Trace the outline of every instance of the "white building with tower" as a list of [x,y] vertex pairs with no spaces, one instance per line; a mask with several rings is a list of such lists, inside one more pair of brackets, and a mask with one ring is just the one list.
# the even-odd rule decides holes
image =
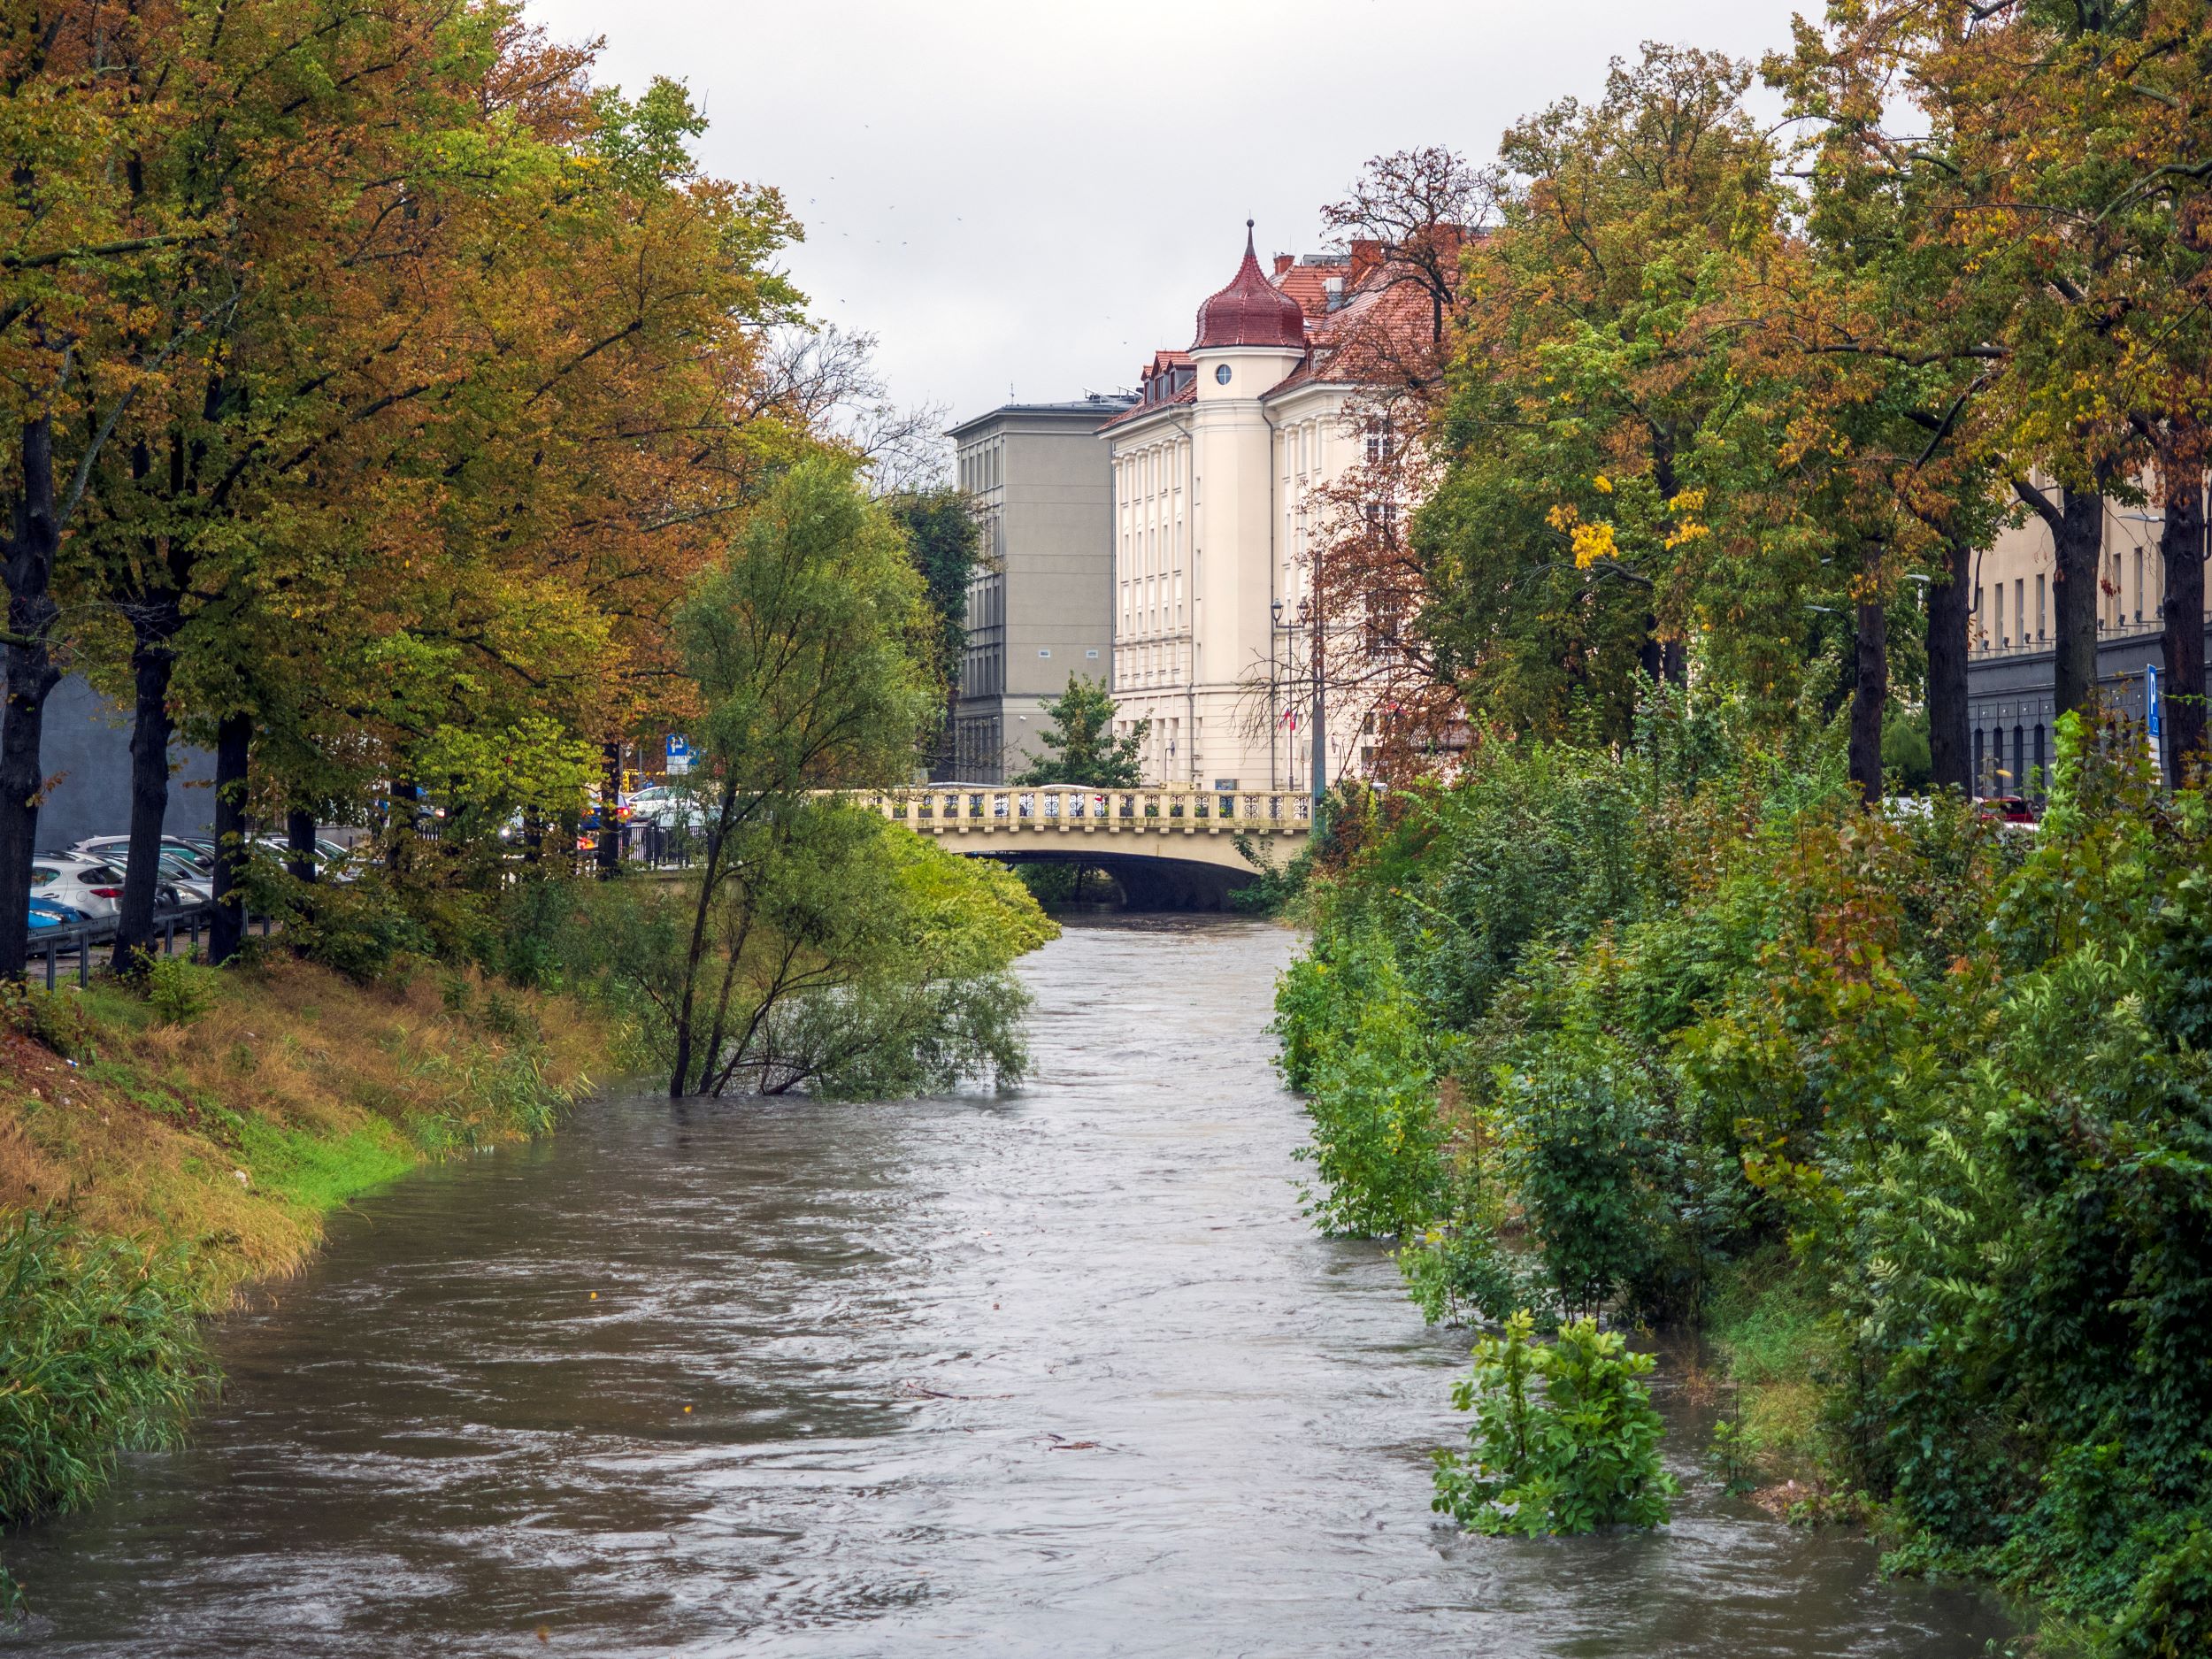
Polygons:
[[[1141,372],[1139,402],[1101,428],[1110,452],[1113,516],[1113,689],[1123,731],[1148,721],[1145,781],[1225,788],[1310,788],[1315,752],[1310,660],[1303,649],[1310,540],[1325,530],[1317,494],[1342,474],[1371,440],[1349,406],[1361,385],[1331,376],[1335,346],[1391,303],[1372,244],[1356,244],[1351,255],[1276,256],[1271,279],[1256,260],[1248,225],[1248,248],[1232,281],[1201,304],[1189,348],[1157,351]],[[1371,710],[1331,707],[1321,763],[1326,782],[1359,772]]]

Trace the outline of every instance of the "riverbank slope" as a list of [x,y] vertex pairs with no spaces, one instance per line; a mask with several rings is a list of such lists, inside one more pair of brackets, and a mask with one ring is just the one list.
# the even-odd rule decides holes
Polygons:
[[148,996],[111,983],[54,993],[11,991],[0,1032],[0,1524],[83,1500],[102,1485],[118,1449],[170,1440],[214,1379],[198,1341],[199,1317],[227,1307],[242,1284],[296,1271],[320,1244],[326,1217],[352,1196],[429,1160],[540,1134],[625,1059],[629,1036],[604,1015],[561,997],[488,984],[474,975],[423,968],[399,983],[365,987],[305,962],[275,958],[236,972],[165,966]]

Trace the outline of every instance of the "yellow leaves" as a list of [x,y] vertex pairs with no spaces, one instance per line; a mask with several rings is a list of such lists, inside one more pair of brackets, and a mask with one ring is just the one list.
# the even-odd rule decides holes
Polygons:
[[1609,479],[1601,473],[1594,477],[1593,485],[1600,493],[1609,495],[1613,493],[1613,486]]
[[1696,521],[1694,516],[1704,509],[1707,493],[1700,488],[1683,491],[1668,503],[1669,510],[1676,515],[1676,527],[1666,538],[1663,545],[1669,551],[1710,535],[1710,526]]
[[1577,568],[1586,569],[1600,559],[1616,559],[1619,556],[1614,528],[1610,522],[1583,523],[1578,510],[1571,504],[1562,503],[1550,508],[1546,519],[1552,528],[1570,536]]

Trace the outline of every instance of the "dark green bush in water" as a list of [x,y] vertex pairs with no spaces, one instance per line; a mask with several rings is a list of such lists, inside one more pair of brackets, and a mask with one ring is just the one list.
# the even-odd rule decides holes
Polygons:
[[2049,816],[2033,836],[2005,831],[1954,799],[1865,812],[1824,734],[1778,749],[1737,741],[1726,719],[1665,710],[1622,753],[1486,741],[1453,786],[1399,794],[1350,868],[1311,887],[1312,943],[1278,995],[1284,1070],[1314,1116],[1315,1216],[1333,1230],[1397,1234],[1409,1287],[1440,1310],[1504,1294],[1501,1263],[1538,1268],[1560,1304],[1695,1325],[1746,1264],[1781,1263],[1785,1293],[1827,1347],[1802,1372],[1819,1391],[1824,1478],[1878,1502],[1903,1542],[1894,1564],[1987,1572],[2066,1617],[2092,1650],[2147,1655],[2204,1651],[2212,1600],[2212,812],[2200,791],[2154,792],[2136,737],[2064,723]]
[[65,1509],[87,1499],[104,1483],[119,1452],[178,1444],[190,1410],[217,1385],[217,1372],[204,1348],[183,1257],[176,1251],[148,1252],[28,1213],[17,1216],[0,1236],[0,1522],[14,1522],[45,1510]]
[[1550,1345],[1532,1341],[1532,1318],[1525,1311],[1508,1317],[1502,1337],[1483,1337],[1475,1345],[1472,1371],[1454,1388],[1454,1408],[1474,1413],[1466,1452],[1438,1451],[1433,1508],[1472,1532],[1492,1534],[1582,1533],[1609,1525],[1651,1526],[1664,1523],[1676,1483],[1661,1467],[1658,1448],[1663,1430],[1644,1380],[1655,1365],[1652,1356],[1626,1353],[1624,1339],[1586,1318],[1567,1325]]

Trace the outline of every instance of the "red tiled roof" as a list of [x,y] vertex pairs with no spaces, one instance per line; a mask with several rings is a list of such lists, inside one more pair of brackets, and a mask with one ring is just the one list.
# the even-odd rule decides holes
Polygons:
[[1194,381],[1171,396],[1149,403],[1140,403],[1100,425],[1098,430],[1103,432],[1172,406],[1195,403],[1196,387]]
[[[1407,365],[1419,365],[1434,356],[1433,311],[1427,290],[1387,264],[1379,243],[1356,242],[1351,257],[1292,263],[1271,282],[1259,269],[1248,227],[1248,250],[1235,281],[1200,309],[1197,346],[1234,343],[1289,343],[1287,320],[1292,304],[1299,312],[1298,341],[1305,349],[1304,359],[1263,396],[1273,396],[1310,383],[1353,384],[1395,380]],[[1209,309],[1232,294],[1267,316],[1257,303],[1271,297],[1279,336],[1271,341],[1208,339]],[[1148,379],[1193,364],[1192,351],[1164,348],[1155,353],[1143,375]],[[1187,387],[1172,397],[1139,405],[1107,422],[1101,430],[1140,418],[1153,410],[1194,401],[1194,388]],[[1327,284],[1335,278],[1344,284],[1332,310]]]

